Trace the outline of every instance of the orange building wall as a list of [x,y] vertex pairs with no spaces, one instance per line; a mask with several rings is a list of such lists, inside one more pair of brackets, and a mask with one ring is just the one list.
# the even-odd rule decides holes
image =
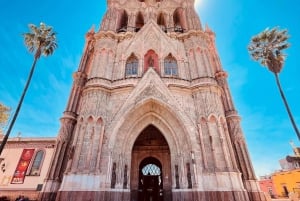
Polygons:
[[300,169],[295,169],[295,170],[280,172],[274,173],[272,176],[273,183],[276,190],[276,191],[280,197],[285,197],[286,195],[286,191],[285,193],[284,187],[286,187],[288,193],[297,191],[299,194],[300,190]]

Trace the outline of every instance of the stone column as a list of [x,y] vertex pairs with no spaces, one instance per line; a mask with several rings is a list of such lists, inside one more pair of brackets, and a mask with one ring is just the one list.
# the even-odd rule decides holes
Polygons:
[[79,69],[78,71],[87,73],[89,70],[90,66],[90,62],[93,56],[94,52],[94,42],[95,44],[94,36],[95,32],[94,31],[94,27],[92,27],[92,29],[88,31],[88,32],[85,37],[86,39],[86,44],[84,48],[84,52],[79,65]]
[[240,118],[237,114],[235,110],[231,112],[227,112],[226,116],[228,128],[236,160],[239,171],[242,173],[242,180],[244,184],[244,186],[248,193],[249,199],[251,201],[265,201],[266,199],[265,195],[263,193],[260,189],[257,180],[255,176],[254,170],[251,162],[250,159],[245,140],[241,129],[240,122]]
[[86,75],[81,72],[76,72],[73,77],[74,77],[74,82],[69,99],[66,110],[63,115],[64,116],[60,119],[61,123],[61,126],[57,140],[56,146],[51,165],[49,171],[45,180],[44,187],[40,195],[39,200],[44,201],[55,201],[57,193],[62,181],[67,165],[68,161],[70,157],[70,153],[72,152],[72,145],[73,131],[75,127],[77,120],[77,110],[80,96],[81,92],[86,80]]
[[222,96],[222,100],[224,107],[225,113],[229,111],[235,111],[235,109],[232,100],[231,94],[230,94],[228,85],[227,80],[228,75],[227,74],[225,71],[220,71],[215,74],[215,76],[216,78],[219,86],[221,87],[223,91]]
[[242,174],[242,179],[244,186],[248,193],[249,199],[251,201],[262,201],[266,200],[264,195],[259,188],[255,175],[254,171],[249,155],[247,147],[242,130],[240,124],[240,118],[237,113],[234,107],[231,95],[229,91],[227,80],[227,73],[223,71],[220,71],[215,74],[217,81],[219,85],[223,90],[222,97],[228,129],[229,134],[231,141],[234,154],[237,166],[239,170]]
[[67,164],[69,156],[70,141],[71,141],[73,131],[76,121],[76,119],[74,113],[65,112],[63,117],[61,119],[61,126],[58,137],[53,159],[47,176],[45,180],[44,187],[42,192],[40,195],[40,200],[43,201],[54,201],[56,198],[57,192],[59,188],[62,181],[64,171],[65,171]]

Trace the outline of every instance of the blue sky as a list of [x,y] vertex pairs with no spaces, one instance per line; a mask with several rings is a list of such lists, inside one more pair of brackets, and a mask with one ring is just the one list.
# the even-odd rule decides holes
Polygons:
[[[293,152],[288,142],[292,140],[299,146],[299,142],[289,120],[275,83],[274,77],[269,71],[250,59],[246,48],[252,36],[269,27],[278,26],[282,28],[287,28],[291,36],[289,40],[291,47],[285,52],[289,55],[280,77],[282,85],[297,123],[300,127],[300,90],[299,86],[300,46],[300,28],[299,24],[300,16],[300,7],[282,0],[222,0],[199,0],[196,8],[204,27],[206,23],[216,34],[216,43],[223,67],[229,74],[229,84],[235,105],[242,119],[242,126],[247,142],[251,158],[257,175],[263,175],[271,172],[279,168],[278,160]],[[56,0],[37,0],[17,1],[1,0],[0,5],[0,69],[0,101],[14,109],[16,106],[33,60],[33,56],[26,51],[21,34],[28,31],[27,24],[31,23],[38,24],[42,21],[49,25],[53,26],[58,34],[59,47],[52,57],[42,58],[38,61],[36,70],[11,136],[16,136],[19,131],[23,137],[56,136],[60,126],[59,119],[64,111],[72,84],[72,73],[77,70],[85,42],[84,35],[95,24],[97,31],[106,8],[105,0],[76,1],[66,0],[62,1]]]

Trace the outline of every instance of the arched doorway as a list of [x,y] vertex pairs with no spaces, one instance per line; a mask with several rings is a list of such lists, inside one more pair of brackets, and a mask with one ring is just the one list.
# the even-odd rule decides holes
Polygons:
[[143,130],[137,138],[134,144],[132,151],[131,179],[131,200],[142,201],[156,201],[171,200],[171,188],[172,184],[171,179],[171,163],[170,150],[168,144],[166,140],[160,131],[153,125],[149,125]]
[[139,187],[138,200],[141,201],[163,201],[163,192],[162,167],[160,161],[155,158],[151,157],[148,157],[143,160],[140,164],[139,169]]

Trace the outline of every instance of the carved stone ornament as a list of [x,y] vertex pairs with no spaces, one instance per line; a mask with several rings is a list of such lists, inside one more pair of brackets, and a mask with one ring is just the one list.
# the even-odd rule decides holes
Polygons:
[[136,102],[140,102],[141,100],[153,97],[157,99],[161,100],[165,102],[168,102],[168,100],[165,95],[162,94],[154,85],[155,84],[150,84],[152,85],[147,86],[136,99],[135,103]]

